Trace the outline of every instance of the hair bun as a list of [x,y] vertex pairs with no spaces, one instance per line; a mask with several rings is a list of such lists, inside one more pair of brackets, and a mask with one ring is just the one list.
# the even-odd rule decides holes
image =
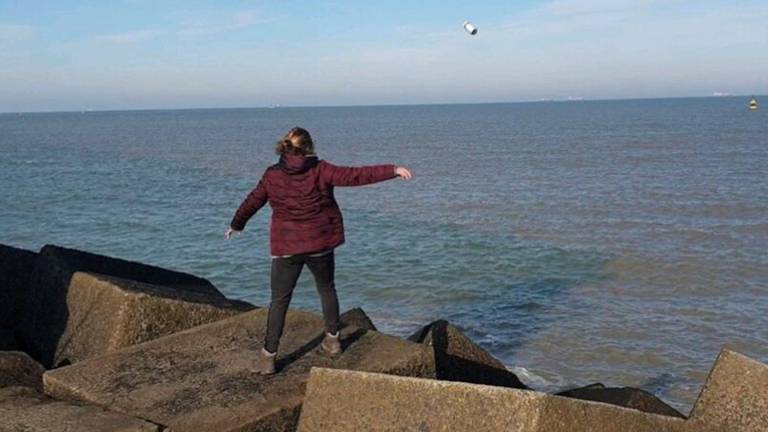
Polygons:
[[285,136],[277,141],[276,149],[276,153],[280,155],[287,153],[300,154],[305,155],[314,154],[314,147],[311,137],[307,131],[298,127],[294,127]]

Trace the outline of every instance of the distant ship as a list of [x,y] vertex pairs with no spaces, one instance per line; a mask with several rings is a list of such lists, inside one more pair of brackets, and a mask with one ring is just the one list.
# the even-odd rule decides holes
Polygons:
[[756,99],[756,98],[753,97],[750,101],[749,104],[749,110],[752,111],[756,111],[758,108],[758,103]]

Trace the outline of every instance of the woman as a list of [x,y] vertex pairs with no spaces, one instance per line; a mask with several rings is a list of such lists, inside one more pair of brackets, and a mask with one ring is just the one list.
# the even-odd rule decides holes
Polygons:
[[258,184],[241,204],[225,234],[226,239],[243,230],[248,220],[268,201],[273,210],[270,232],[270,246],[272,258],[271,277],[271,298],[264,346],[257,360],[256,371],[263,374],[275,373],[275,359],[292,293],[305,263],[313,274],[322,305],[326,333],[320,348],[333,355],[341,353],[339,338],[339,308],[334,279],[335,256],[334,249],[344,243],[343,219],[334,195],[334,186],[360,186],[399,177],[408,180],[413,176],[407,168],[391,165],[381,165],[361,167],[339,167],[317,158],[311,136],[305,129],[294,127],[277,143],[276,152],[280,157],[279,162],[266,170]]

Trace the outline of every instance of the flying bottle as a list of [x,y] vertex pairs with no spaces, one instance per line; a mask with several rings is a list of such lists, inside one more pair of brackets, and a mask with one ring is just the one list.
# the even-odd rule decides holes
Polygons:
[[463,25],[464,29],[471,35],[476,35],[478,31],[477,27],[472,23],[468,21],[465,21]]

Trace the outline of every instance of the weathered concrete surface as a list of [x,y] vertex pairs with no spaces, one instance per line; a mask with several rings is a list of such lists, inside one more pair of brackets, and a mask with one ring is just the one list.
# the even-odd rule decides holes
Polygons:
[[40,252],[30,284],[33,293],[30,310],[20,330],[25,350],[47,367],[58,367],[201,324],[227,317],[252,308],[242,302],[230,302],[206,280],[190,275],[145,265],[53,246],[45,246]]
[[173,431],[275,431],[292,430],[296,424],[308,374],[312,366],[354,369],[415,376],[434,376],[433,355],[428,347],[348,325],[340,331],[344,353],[333,358],[316,350],[323,338],[323,321],[319,316],[295,310],[289,311],[277,361],[278,374],[265,377],[253,373],[254,358],[262,347],[267,310],[259,309],[220,321],[191,329],[128,348],[120,352],[84,361],[71,366],[49,371],[44,375],[45,391],[54,397],[76,399],[100,405],[171,427]]
[[68,313],[66,325],[58,341],[53,359],[55,365],[75,363],[93,357],[117,351],[123,348],[200,325],[217,321],[255,308],[243,302],[232,302],[196,292],[187,292],[165,287],[95,274],[77,272],[72,277],[66,297]]
[[719,355],[692,410],[689,421],[714,426],[726,431],[753,432],[768,432],[768,365],[754,360],[725,348]]
[[629,387],[615,388],[606,388],[601,384],[593,384],[585,387],[573,389],[557,393],[558,396],[561,396],[606,403],[649,413],[670,416],[680,418],[685,418],[685,416],[652,394],[643,390]]
[[[560,397],[531,391],[454,382],[398,377],[380,374],[315,368],[311,372],[298,430],[302,432],[338,431],[422,431],[491,432],[504,431],[527,432],[675,432],[688,430],[685,420],[646,413],[605,404]],[[696,431],[709,431],[705,427]]]
[[434,350],[437,375],[437,379],[524,389],[529,388],[521,382],[516,375],[509,371],[503,363],[468,338],[457,328],[444,320],[438,320],[424,327],[408,338],[411,341],[428,345]]
[[24,313],[25,299],[28,295],[28,283],[34,267],[37,254],[34,252],[0,244],[0,328],[13,328],[17,326]]
[[29,387],[7,387],[0,389],[0,432],[126,432],[159,432],[160,428],[154,424],[120,414],[107,411],[102,408],[54,400]]
[[14,386],[27,386],[42,391],[42,376],[45,370],[40,364],[24,352],[14,351],[0,351],[0,388]]

